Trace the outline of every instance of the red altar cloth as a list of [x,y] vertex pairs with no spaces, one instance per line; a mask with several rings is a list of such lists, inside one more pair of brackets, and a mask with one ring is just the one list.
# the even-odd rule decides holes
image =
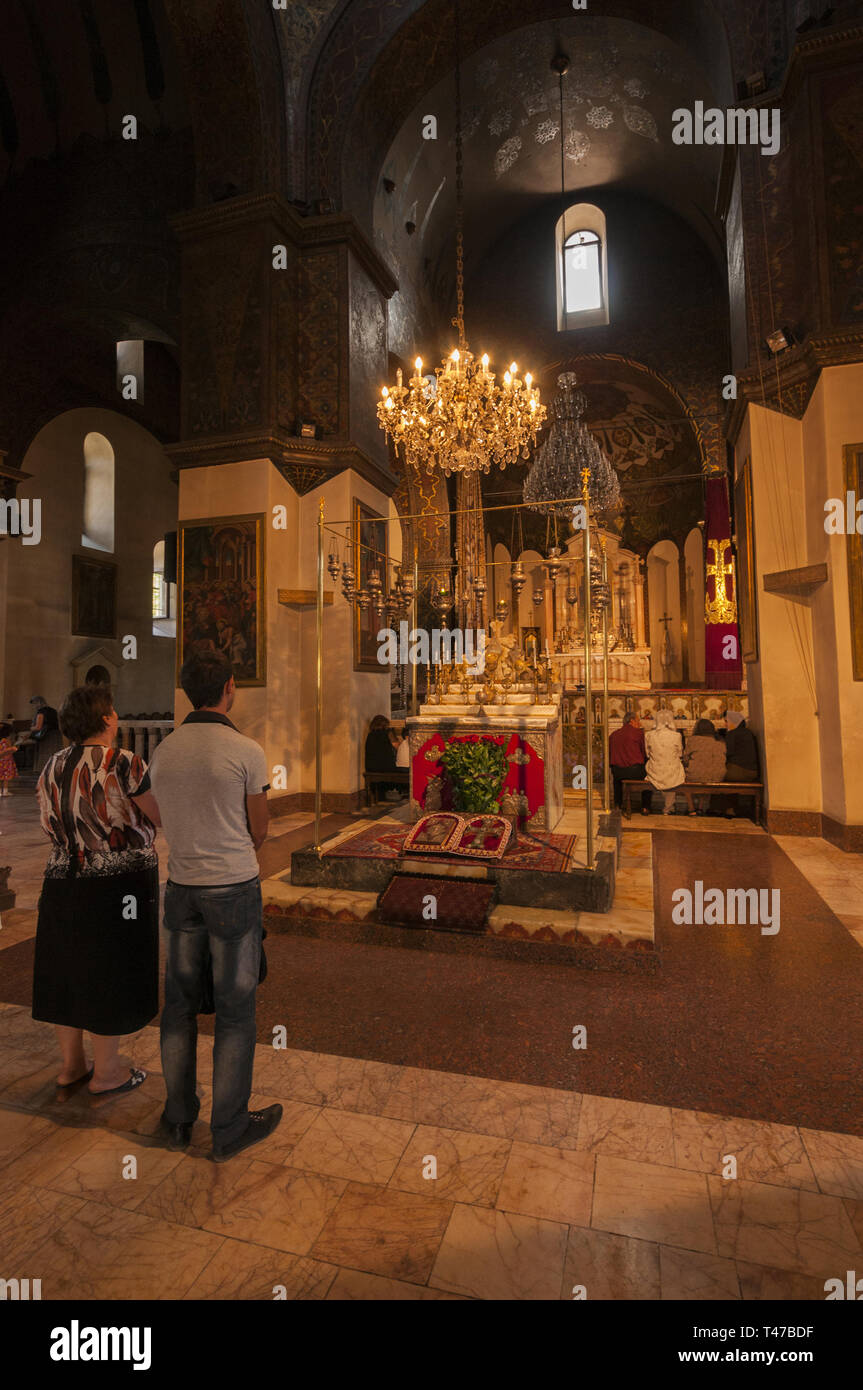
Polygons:
[[[525,819],[531,819],[545,802],[543,760],[519,733],[514,732],[501,734],[473,734],[454,736],[457,742],[486,740],[494,742],[503,747],[509,766],[501,794],[524,794],[529,808]],[[440,810],[453,810],[452,789],[440,759],[447,741],[441,733],[433,733],[412,758],[411,777],[412,796],[423,810],[427,810],[426,797],[429,782],[438,777],[442,780]]]

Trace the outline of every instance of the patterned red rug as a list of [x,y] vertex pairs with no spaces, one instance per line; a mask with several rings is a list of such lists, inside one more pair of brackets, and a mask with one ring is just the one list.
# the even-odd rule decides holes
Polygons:
[[400,926],[481,933],[485,931],[489,913],[494,904],[496,888],[493,884],[472,882],[462,879],[427,878],[396,874],[377,902],[380,919]]
[[[510,845],[502,859],[494,861],[494,865],[507,869],[540,870],[546,872],[568,872],[577,837],[557,835],[542,831],[527,832],[519,830],[516,847]],[[326,857],[350,857],[395,860],[402,857],[404,840],[411,826],[373,825],[324,852]],[[423,854],[423,860],[465,865],[471,863],[482,864],[490,862],[479,859],[473,860],[463,855]]]

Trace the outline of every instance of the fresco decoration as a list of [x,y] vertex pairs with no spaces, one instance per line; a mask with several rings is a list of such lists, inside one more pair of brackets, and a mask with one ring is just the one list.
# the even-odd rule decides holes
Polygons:
[[[450,14],[420,0],[355,0],[342,10],[311,78],[307,128],[307,174],[309,187],[340,197],[342,170],[350,178],[351,169],[347,149],[380,150],[384,130],[396,116],[405,114],[447,71],[453,49]],[[772,0],[755,7],[745,0],[717,0],[725,25],[711,8],[668,0],[647,5],[644,0],[617,0],[614,17],[595,17],[602,23],[626,20],[658,31],[649,78],[627,70],[626,53],[610,40],[595,45],[602,61],[585,95],[610,106],[609,93],[630,107],[630,122],[649,143],[655,138],[649,122],[636,114],[652,99],[651,86],[662,87],[678,81],[680,65],[700,61],[717,93],[728,80],[720,32],[735,46],[730,56],[733,81],[761,68],[778,78],[788,45],[784,0]],[[463,51],[468,56],[510,31],[523,28],[525,20],[524,0],[488,0],[481,6],[464,5],[462,17]],[[561,0],[535,0],[530,16],[532,22],[561,21]],[[499,75],[491,58],[481,75],[490,89]],[[542,114],[533,91],[527,90],[524,103],[529,115]],[[664,43],[660,33],[674,39],[673,50]],[[588,16],[580,15],[579,24],[586,26]]]
[[72,586],[71,635],[116,638],[116,608],[117,567],[114,562],[89,556],[72,555]]
[[265,513],[181,521],[178,551],[179,570],[178,579],[182,615],[177,642],[178,673],[187,654],[195,648],[222,651],[231,661],[237,686],[262,686],[266,684],[265,616],[264,599],[265,571]]
[[346,378],[342,360],[343,346],[340,341],[341,305],[345,291],[338,247],[326,247],[305,253],[300,262],[300,307],[297,350],[299,380],[298,411],[302,418],[310,419],[321,425],[324,436],[340,434],[347,415],[347,401],[343,400]]

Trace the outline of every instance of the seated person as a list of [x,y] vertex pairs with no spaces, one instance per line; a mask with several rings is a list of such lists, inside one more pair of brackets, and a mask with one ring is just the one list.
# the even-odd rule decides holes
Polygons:
[[[760,780],[760,767],[758,749],[754,734],[748,729],[743,715],[738,711],[727,710],[725,716],[727,731],[725,744],[727,760],[724,781],[729,782],[755,782]],[[738,813],[738,797],[733,797],[727,807],[726,814],[731,819]]]
[[[726,768],[726,752],[724,743],[718,739],[714,725],[709,719],[702,718],[697,721],[692,734],[687,741],[683,759],[688,783],[720,782],[724,780]],[[684,788],[689,804],[689,815],[706,814],[710,800],[710,796],[695,796],[696,810],[693,806],[691,796]]]
[[[366,772],[387,772],[396,770],[396,753],[390,734],[389,720],[382,714],[373,718],[366,738],[364,764]],[[397,783],[376,783],[377,791],[387,796],[400,790]]]
[[672,712],[666,709],[657,711],[654,716],[655,728],[646,734],[646,747],[648,758],[646,767],[647,781],[656,789],[662,791],[664,798],[663,815],[670,815],[673,810],[677,789],[684,785],[685,775],[682,760],[682,736],[675,726]]
[[[638,714],[628,710],[624,716],[622,727],[609,736],[609,759],[613,782],[614,807],[622,807],[622,781],[628,779],[645,780],[646,751],[644,735]],[[642,793],[642,814],[648,814],[651,796],[650,790]]]

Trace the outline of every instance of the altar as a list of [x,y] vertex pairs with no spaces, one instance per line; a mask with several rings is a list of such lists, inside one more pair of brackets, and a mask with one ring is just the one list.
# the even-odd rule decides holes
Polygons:
[[[548,655],[530,662],[514,649],[514,638],[503,634],[501,621],[491,622],[489,640],[477,662],[441,662],[430,669],[427,700],[407,722],[409,742],[410,804],[414,821],[431,812],[456,810],[454,786],[445,765],[451,749],[462,759],[469,754],[469,745],[486,742],[501,751],[474,772],[474,786],[490,795],[493,809],[525,828],[553,831],[563,814],[561,695]],[[494,784],[489,784],[492,763]]]
[[563,815],[561,702],[558,694],[547,704],[522,703],[485,707],[472,704],[422,705],[417,716],[408,718],[411,813],[414,821],[429,812],[452,809],[452,798],[441,758],[450,739],[468,740],[487,739],[498,743],[503,749],[508,768],[499,800],[501,814],[518,818],[518,824],[530,829],[554,830]]

